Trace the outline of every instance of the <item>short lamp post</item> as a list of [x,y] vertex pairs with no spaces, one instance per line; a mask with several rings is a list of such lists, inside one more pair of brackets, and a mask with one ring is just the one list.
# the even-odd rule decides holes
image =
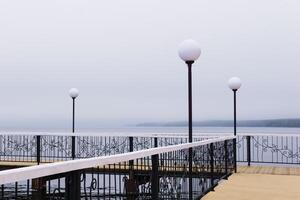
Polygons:
[[[233,77],[229,79],[228,84],[229,88],[233,91],[234,97],[234,136],[236,136],[236,132],[237,127],[236,122],[236,93],[241,86],[242,84],[240,78],[236,77]],[[237,172],[237,168],[236,164],[237,160],[236,145],[236,139],[234,139],[234,145],[233,143],[234,153],[234,166],[235,172]]]
[[[179,46],[178,53],[180,58],[187,64],[188,70],[188,128],[189,132],[188,136],[188,140],[190,143],[193,142],[192,121],[192,64],[198,59],[201,54],[201,50],[197,42],[193,40],[189,39],[188,40],[184,40]],[[189,199],[192,200],[193,198],[193,193],[192,168],[193,151],[192,148],[189,148]]]
[[[73,103],[73,107],[72,111],[73,109],[72,116],[72,133],[76,132],[75,131],[75,99],[78,97],[79,93],[78,89],[74,88],[72,88],[69,90],[69,94],[72,99]],[[75,159],[75,136],[72,136],[72,159]]]

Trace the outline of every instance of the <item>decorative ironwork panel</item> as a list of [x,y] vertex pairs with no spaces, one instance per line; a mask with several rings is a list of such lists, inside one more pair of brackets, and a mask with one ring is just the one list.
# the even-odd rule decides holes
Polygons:
[[129,152],[129,139],[126,137],[121,137],[99,136],[87,136],[85,137],[81,136],[77,136],[76,139],[76,158],[84,158],[100,156],[112,155],[122,153]]
[[237,136],[236,142],[237,154],[237,161],[240,162],[246,162],[247,160],[247,151],[246,136]]
[[229,172],[233,172],[234,170],[235,164],[234,153],[235,155],[234,146],[234,140],[227,140],[227,167],[229,171]]
[[146,149],[153,148],[154,146],[154,138],[148,137],[133,137],[133,151],[136,151]]
[[250,139],[250,145],[247,149],[247,136],[239,136],[237,142],[237,151],[238,155],[237,160],[239,162],[247,162],[249,158],[247,156],[247,150],[250,149],[250,162],[263,163],[267,163],[290,164],[300,164],[300,140],[299,136],[295,135],[295,136],[290,135],[284,136],[286,135],[253,135],[249,137]]
[[41,162],[53,162],[66,160],[70,160],[71,158],[71,148],[72,150],[71,141],[71,137],[69,136],[41,136],[41,145],[40,149],[41,153]]
[[187,140],[189,139],[185,138],[180,137],[182,138],[171,137],[167,137],[165,138],[161,137],[159,138],[158,139],[158,145],[159,147],[164,146],[174,145],[179,144],[187,143],[189,141]]
[[214,147],[213,151],[214,151],[213,155],[214,161],[214,172],[223,173],[225,173],[225,159],[227,159],[225,155],[225,142],[216,142],[218,143],[214,143]]
[[25,162],[31,162],[36,160],[36,136],[26,135],[0,135],[0,160],[3,161]]

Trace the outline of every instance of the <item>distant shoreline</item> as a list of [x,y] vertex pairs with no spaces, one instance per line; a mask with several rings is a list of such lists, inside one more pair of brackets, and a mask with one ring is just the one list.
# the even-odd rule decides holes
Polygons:
[[[275,127],[296,128],[300,128],[300,119],[266,119],[264,120],[243,120],[237,121],[237,126],[242,127]],[[232,127],[233,125],[233,121],[231,120],[209,120],[207,121],[197,121],[193,122],[193,126],[198,127]],[[138,127],[183,127],[187,126],[187,122],[183,121],[178,121],[176,122],[161,122],[141,123],[135,125]]]

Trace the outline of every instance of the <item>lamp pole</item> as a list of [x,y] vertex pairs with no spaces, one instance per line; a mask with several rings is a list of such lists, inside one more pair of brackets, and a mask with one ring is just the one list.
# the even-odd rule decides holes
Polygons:
[[[72,99],[73,106],[72,109],[72,133],[76,132],[75,131],[75,99],[78,97],[79,93],[78,89],[74,88],[71,88],[69,92],[69,94]],[[72,159],[75,159],[75,136],[72,136]]]
[[236,95],[237,89],[233,89],[234,99],[234,136],[236,136],[236,129],[237,131],[236,124]]
[[72,117],[72,133],[76,132],[75,131],[75,97],[72,97],[73,105],[73,109],[72,109],[73,111],[72,114],[73,112]]
[[193,142],[192,123],[192,64],[195,62],[193,61],[186,61],[186,63],[188,67],[188,125],[189,133],[188,138],[189,136],[189,142]]
[[[66,174],[65,182],[66,186],[66,195],[67,199],[78,200],[80,200],[80,172],[78,169],[77,171],[73,171]],[[78,97],[79,93],[78,89],[74,88],[72,88],[69,90],[69,94],[72,99],[72,133],[76,132],[75,131],[75,99]],[[75,157],[75,137],[73,134],[72,139],[72,158],[74,161]]]
[[[229,88],[233,91],[234,102],[233,100],[234,106],[234,136],[236,136],[237,130],[237,125],[236,120],[237,122],[236,111],[236,94],[238,90],[241,86],[241,82],[240,78],[236,77],[233,77],[229,79],[228,84]],[[234,151],[234,166],[235,174],[237,171],[237,160],[236,143],[236,139],[235,137],[233,145]]]
[[[193,40],[189,39],[182,42],[179,47],[178,54],[179,52],[179,57],[187,64],[188,70],[188,140],[191,144],[193,141],[193,134],[192,113],[192,65],[199,57],[201,53],[201,50],[197,42]],[[189,148],[188,158],[189,166],[189,200],[193,200],[193,179],[192,174],[193,154],[193,149]]]

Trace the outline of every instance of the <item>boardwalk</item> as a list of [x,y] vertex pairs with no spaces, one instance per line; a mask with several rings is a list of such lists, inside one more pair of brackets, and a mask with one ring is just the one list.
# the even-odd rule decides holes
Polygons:
[[[124,199],[181,199],[186,200],[203,198],[209,200],[262,199],[266,200],[271,199],[300,199],[297,186],[300,181],[300,153],[300,135],[252,135],[196,137],[193,143],[188,143],[186,137],[179,137],[175,135],[156,137],[158,135],[128,136],[115,136],[79,134],[47,134],[0,134],[0,199],[31,199],[35,200],[50,199],[78,200],[83,199],[107,199],[111,198]],[[261,166],[245,167],[238,167],[238,173],[234,174],[236,163],[241,163]],[[190,166],[188,158],[190,148],[192,148],[193,161]],[[288,163],[289,167],[278,167]],[[215,188],[216,192],[208,192]],[[228,181],[222,181],[229,177]]]
[[240,167],[237,174],[233,174],[229,179],[220,183],[220,185],[215,188],[215,192],[211,192],[202,199],[207,200],[273,200],[300,200],[300,192],[299,188],[300,176],[300,168],[278,167],[252,166],[254,167]]
[[[214,187],[223,178],[230,176],[234,171],[235,164],[234,153],[235,136],[221,136],[188,143],[184,140],[174,138],[159,140],[159,138],[112,138],[108,136],[91,136],[75,137],[75,148],[73,143],[65,143],[73,140],[74,136],[50,136],[46,135],[33,137],[24,135],[14,137],[10,136],[2,137],[2,146],[3,152],[0,156],[0,187],[0,199],[27,199],[38,200],[63,199],[67,200],[94,199],[125,199],[129,200],[138,199],[192,199],[199,198]],[[188,161],[188,153],[192,149],[193,161],[191,166]],[[74,151],[75,159],[71,161],[73,153],[69,153]],[[29,146],[27,140],[31,140],[31,144]],[[86,154],[86,158],[81,158]]]

